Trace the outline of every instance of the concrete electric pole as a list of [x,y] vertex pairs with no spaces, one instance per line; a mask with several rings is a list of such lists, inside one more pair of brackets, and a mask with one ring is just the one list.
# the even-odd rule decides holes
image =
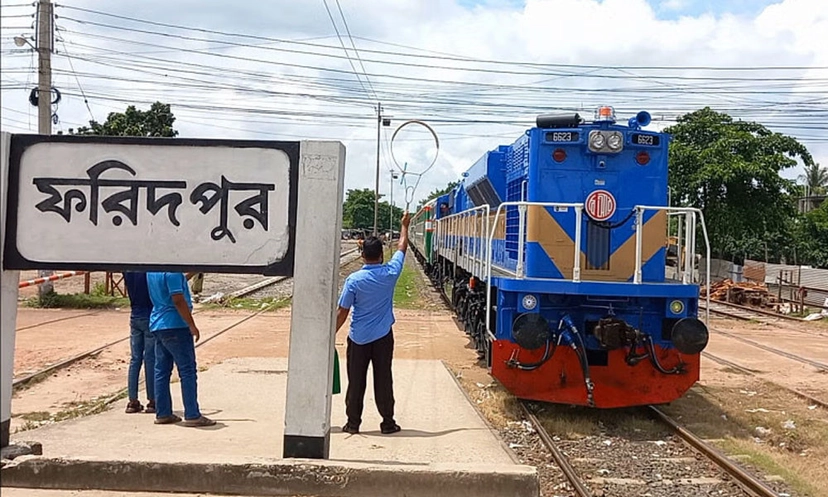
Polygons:
[[[38,133],[48,135],[52,133],[52,118],[51,107],[52,93],[51,56],[53,49],[53,35],[54,31],[53,16],[53,5],[50,0],[39,0],[37,9],[37,49],[39,62],[38,67],[38,89],[37,93],[38,113]],[[53,291],[53,286],[50,281],[39,285],[39,296],[41,297]],[[39,273],[40,277],[53,275],[52,271],[41,271]]]
[[381,103],[377,102],[377,139],[376,162],[375,194],[374,211],[373,236],[378,236],[378,210],[380,196],[379,192],[380,180],[380,135],[382,126],[388,127],[391,123],[390,119],[382,116],[382,110]]
[[377,108],[377,139],[376,162],[376,171],[375,192],[374,213],[373,232],[373,236],[378,236],[378,214],[379,192],[380,170],[380,135],[382,120],[381,114],[382,112],[381,103],[378,101]]

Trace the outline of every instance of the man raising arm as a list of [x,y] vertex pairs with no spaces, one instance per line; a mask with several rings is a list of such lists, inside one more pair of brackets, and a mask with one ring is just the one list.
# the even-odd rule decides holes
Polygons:
[[346,394],[346,412],[348,419],[342,431],[353,434],[358,433],[361,422],[369,363],[373,366],[376,405],[383,419],[380,426],[382,434],[396,433],[401,430],[394,420],[394,403],[392,369],[394,342],[392,325],[395,321],[393,313],[393,297],[396,283],[402,271],[408,242],[409,213],[405,213],[402,219],[401,234],[397,251],[387,264],[383,264],[383,242],[375,237],[368,237],[363,244],[362,256],[365,263],[362,269],[348,276],[344,284],[337,313],[337,332],[345,322],[352,307],[354,311],[347,341],[347,362],[348,386]]

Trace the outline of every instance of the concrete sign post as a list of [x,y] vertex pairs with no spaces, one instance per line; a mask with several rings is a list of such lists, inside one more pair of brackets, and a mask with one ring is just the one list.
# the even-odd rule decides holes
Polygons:
[[[2,239],[2,407],[3,447],[8,441],[13,372],[18,270],[49,268],[96,271],[192,271],[293,276],[296,256],[294,312],[289,373],[291,377],[332,373],[333,345],[333,304],[337,287],[344,164],[344,146],[331,142],[288,142],[73,136],[13,135],[2,134],[2,206],[0,228]],[[324,378],[308,378],[296,396],[294,380],[289,389],[287,433],[301,437],[327,437],[330,409],[330,386],[325,393],[315,382],[323,381],[330,385],[331,374]],[[300,457],[319,457],[300,449],[295,452]],[[295,430],[291,419],[303,418]],[[305,424],[308,420],[320,421],[313,426]],[[301,364],[312,359],[316,365]]]
[[296,251],[302,255],[296,262],[293,300],[292,305],[283,455],[287,458],[328,458],[333,377],[333,357],[335,341],[335,318],[338,287],[345,157],[343,145],[333,143],[313,143],[303,142],[300,163],[300,175]]
[[11,415],[11,405],[17,304],[19,275],[19,271],[7,270],[3,269],[3,256],[1,248],[6,236],[5,221],[8,184],[9,157],[11,134],[3,132],[0,136],[0,379],[0,422],[0,447],[6,447],[9,443],[9,435]]

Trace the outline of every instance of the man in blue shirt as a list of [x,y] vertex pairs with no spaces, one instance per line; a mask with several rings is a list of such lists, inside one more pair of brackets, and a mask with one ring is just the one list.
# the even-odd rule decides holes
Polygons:
[[156,395],[156,424],[170,424],[180,422],[181,418],[173,414],[170,381],[174,363],[177,368],[180,380],[184,407],[184,425],[193,427],[214,425],[215,421],[201,415],[197,399],[197,371],[194,340],[199,341],[200,334],[192,315],[192,301],[187,281],[188,277],[181,273],[147,273],[147,280],[149,292],[153,305],[150,321],[150,330],[156,337],[155,391]]
[[126,413],[134,413],[141,412],[144,408],[138,399],[138,385],[142,363],[144,367],[148,403],[146,409],[146,413],[155,413],[154,377],[155,359],[155,340],[149,329],[149,320],[153,306],[148,292],[146,274],[142,272],[123,272],[131,307],[130,324],[130,341],[131,357],[128,372],[128,404],[126,408]]
[[369,362],[373,367],[375,402],[383,420],[380,426],[382,434],[396,433],[401,430],[394,420],[394,403],[392,372],[392,363],[394,343],[392,327],[395,321],[392,306],[395,286],[403,268],[408,242],[409,212],[403,215],[398,249],[387,264],[383,264],[383,242],[375,237],[367,237],[362,244],[362,254],[365,264],[362,269],[347,277],[339,300],[337,316],[337,332],[345,322],[353,306],[354,310],[347,342],[347,363],[348,385],[346,395],[346,412],[348,420],[342,430],[348,433],[358,433],[361,422]]

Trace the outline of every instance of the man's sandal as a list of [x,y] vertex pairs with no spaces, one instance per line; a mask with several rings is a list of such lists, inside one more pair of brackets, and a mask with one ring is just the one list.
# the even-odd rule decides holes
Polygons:
[[185,420],[183,424],[188,427],[204,427],[216,425],[216,421],[210,419],[204,416],[195,419]]
[[183,419],[176,415],[171,415],[169,416],[161,417],[157,417],[154,422],[156,424],[174,424],[179,422]]

